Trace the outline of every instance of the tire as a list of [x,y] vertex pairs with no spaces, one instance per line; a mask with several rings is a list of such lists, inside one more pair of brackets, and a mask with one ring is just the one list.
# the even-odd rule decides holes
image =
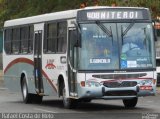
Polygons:
[[[68,109],[72,109],[77,107],[78,101],[79,100],[68,98],[66,98],[66,91],[65,86],[63,86],[62,95],[64,108]],[[64,84],[63,83],[63,85],[64,85]]]
[[125,99],[124,98],[123,103],[126,108],[134,108],[136,105],[138,101],[138,100],[137,96],[136,98],[129,99]]
[[32,94],[28,93],[28,87],[26,82],[26,78],[24,76],[21,83],[21,89],[23,100],[23,102],[27,104],[32,103],[34,103],[38,104],[42,103],[43,96],[41,96],[36,94]]
[[33,94],[29,94],[28,91],[28,86],[27,85],[25,76],[24,76],[21,83],[21,89],[23,100],[24,103],[29,104],[27,103],[32,103],[33,98]]

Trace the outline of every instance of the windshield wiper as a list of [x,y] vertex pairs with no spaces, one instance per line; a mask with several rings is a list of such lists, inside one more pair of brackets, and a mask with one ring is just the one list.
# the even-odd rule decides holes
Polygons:
[[[105,33],[110,37],[112,37],[112,31],[108,30],[106,26],[101,23],[99,22],[101,21],[96,21],[96,24],[101,28],[104,33]],[[111,30],[111,27],[110,28]]]
[[[124,32],[123,31],[123,30],[122,29],[123,34],[122,32],[122,36],[125,36],[130,29],[132,28],[135,23],[133,22],[134,23],[130,23],[127,28],[126,28]],[[122,28],[122,26],[120,27]]]
[[121,24],[121,31],[122,43],[123,44],[124,37],[128,32],[134,25],[136,23],[133,22],[129,24],[127,28],[126,28],[124,32],[123,33],[123,28]]

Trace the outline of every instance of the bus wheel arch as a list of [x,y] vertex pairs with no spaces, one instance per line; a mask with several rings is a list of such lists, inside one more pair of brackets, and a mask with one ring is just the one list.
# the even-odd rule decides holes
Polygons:
[[79,102],[75,99],[73,99],[67,96],[67,92],[66,89],[67,91],[67,86],[68,86],[65,81],[62,75],[60,75],[58,79],[58,91],[59,97],[62,97],[63,101],[64,108],[70,109],[75,108],[76,108],[76,107],[78,103]]
[[58,95],[59,97],[63,95],[63,91],[62,88],[63,90],[63,85],[65,85],[64,79],[62,75],[61,74],[58,78],[58,83],[57,81],[58,85]]

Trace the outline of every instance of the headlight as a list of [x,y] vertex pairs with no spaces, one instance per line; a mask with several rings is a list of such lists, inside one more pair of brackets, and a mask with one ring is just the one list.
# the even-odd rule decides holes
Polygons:
[[97,87],[101,86],[99,82],[91,81],[86,81],[86,87]]
[[152,80],[143,80],[139,82],[139,85],[142,86],[146,86],[147,85],[148,86],[152,85]]

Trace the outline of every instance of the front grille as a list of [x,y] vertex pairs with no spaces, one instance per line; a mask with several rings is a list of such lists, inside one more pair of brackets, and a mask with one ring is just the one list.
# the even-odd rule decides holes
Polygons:
[[111,82],[107,81],[109,82],[105,82],[102,84],[106,87],[111,88],[115,88],[128,87],[133,87],[137,85],[137,82],[135,81],[125,81],[121,82],[115,81],[116,82]]
[[91,76],[95,78],[106,79],[135,79],[148,75],[145,73],[139,73],[135,74],[105,74],[97,75],[93,75]]
[[131,90],[126,90],[128,91],[108,91],[104,93],[104,96],[134,96],[138,94],[136,92]]

